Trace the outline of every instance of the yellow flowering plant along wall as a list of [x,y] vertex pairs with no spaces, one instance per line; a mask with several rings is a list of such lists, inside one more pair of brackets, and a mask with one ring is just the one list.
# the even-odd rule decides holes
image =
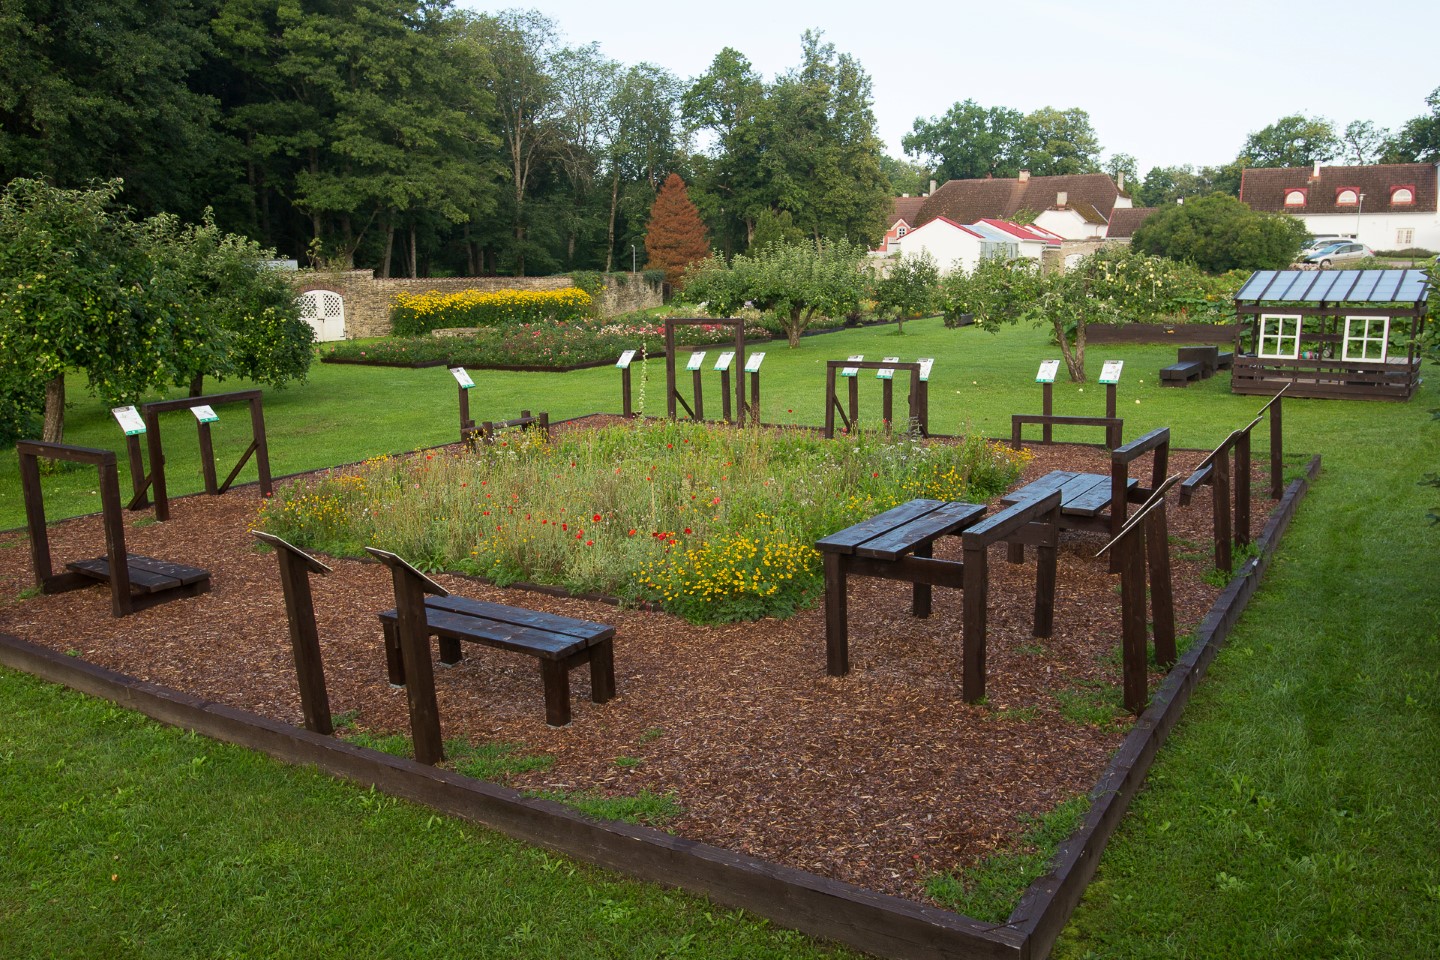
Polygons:
[[488,292],[472,290],[446,294],[434,291],[417,294],[402,293],[397,295],[391,314],[393,334],[397,336],[418,336],[436,329],[474,327],[501,327],[531,323],[576,321],[588,317],[592,304],[591,296],[577,287],[549,291],[508,290]]
[[395,551],[423,568],[479,574],[503,584],[525,581],[649,602],[696,622],[723,622],[789,615],[815,601],[824,590],[816,539],[915,497],[987,502],[1015,481],[1028,455],[976,438],[950,443],[866,431],[830,442],[808,434],[773,430],[725,429],[661,421],[564,434],[550,442],[533,433],[511,433],[494,447],[379,459],[284,486],[262,508],[257,524],[300,545],[332,554],[355,555],[367,544]]

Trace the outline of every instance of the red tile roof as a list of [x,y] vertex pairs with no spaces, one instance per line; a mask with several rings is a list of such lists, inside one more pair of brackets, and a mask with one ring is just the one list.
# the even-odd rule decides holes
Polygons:
[[1155,207],[1142,207],[1138,208],[1117,208],[1112,212],[1106,237],[1124,239],[1133,237],[1135,229],[1148,218],[1161,208]]
[[889,223],[890,227],[900,220],[911,226],[918,226],[917,217],[926,198],[922,197],[898,197],[893,199],[893,209]]
[[[1256,211],[1319,214],[1370,212],[1437,212],[1437,167],[1428,163],[1357,166],[1321,166],[1318,180],[1312,179],[1314,167],[1265,168],[1247,168],[1242,171],[1240,199]],[[1338,191],[1346,186],[1364,194],[1363,208],[1357,203],[1336,204]],[[1288,206],[1284,203],[1286,191],[1303,187],[1307,194],[1304,206]],[[1392,204],[1391,197],[1395,187],[1407,187],[1413,190],[1413,202]]]
[[1074,208],[1088,219],[1090,214],[1079,209],[1082,204],[1088,205],[1103,222],[1109,218],[1119,192],[1113,179],[1104,173],[1037,177],[948,181],[925,200],[918,215],[920,224],[944,215],[955,222],[972,223],[986,218],[1009,219],[1022,209],[1040,212],[1056,207],[1058,194],[1064,192],[1067,196],[1067,207]]

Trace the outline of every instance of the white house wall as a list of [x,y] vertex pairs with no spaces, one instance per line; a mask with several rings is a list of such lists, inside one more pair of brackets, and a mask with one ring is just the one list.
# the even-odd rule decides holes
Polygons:
[[[897,243],[901,256],[918,256],[923,252],[928,252],[944,275],[957,270],[970,271],[978,263],[982,245],[981,239],[940,221],[933,222],[911,231]],[[892,250],[897,246],[892,242]]]
[[[1411,213],[1347,214],[1298,214],[1312,235],[1322,236],[1329,235],[1354,236],[1358,241],[1378,250],[1392,250],[1408,247],[1417,247],[1440,252],[1440,215],[1433,211]],[[1396,238],[1400,229],[1413,229],[1413,239],[1408,243],[1402,243]]]
[[1091,224],[1073,210],[1047,210],[1039,214],[1034,221],[1035,225],[1068,240],[1096,239],[1104,236],[1105,224]]

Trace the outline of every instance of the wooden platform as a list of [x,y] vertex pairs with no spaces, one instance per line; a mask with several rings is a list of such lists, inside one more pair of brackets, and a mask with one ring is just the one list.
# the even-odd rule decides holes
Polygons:
[[[133,554],[126,554],[126,564],[133,609],[140,609],[168,600],[199,595],[209,591],[211,584],[210,572],[201,569]],[[67,569],[77,574],[108,584],[111,580],[110,562],[106,557],[68,563]]]

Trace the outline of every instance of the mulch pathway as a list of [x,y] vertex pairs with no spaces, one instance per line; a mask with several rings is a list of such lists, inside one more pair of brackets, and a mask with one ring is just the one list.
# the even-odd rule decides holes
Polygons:
[[[508,743],[555,759],[549,768],[514,776],[508,785],[526,790],[673,794],[684,812],[665,826],[674,833],[882,892],[924,902],[923,881],[936,872],[962,867],[1016,842],[1023,820],[1089,790],[1132,725],[1128,715],[1096,725],[1066,719],[1059,696],[1101,682],[1118,703],[1119,582],[1094,555],[1104,538],[1070,532],[1061,537],[1054,637],[1031,638],[1034,558],[1012,567],[999,544],[992,553],[987,703],[971,706],[960,699],[959,646],[961,605],[957,593],[938,588],[930,620],[909,616],[909,587],[888,581],[854,579],[850,590],[851,674],[841,679],[825,674],[824,615],[819,606],[787,620],[701,628],[669,615],[494,586],[456,575],[435,578],[453,593],[614,624],[617,698],[604,706],[590,703],[588,671],[572,673],[573,722],[563,730],[546,727],[538,669],[532,658],[467,644],[461,664],[435,670],[444,737]],[[298,725],[302,721],[275,558],[259,552],[247,532],[259,504],[253,485],[218,497],[193,496],[172,501],[172,521],[133,524],[126,530],[130,552],[202,567],[213,573],[212,592],[114,620],[104,587],[19,600],[32,581],[24,533],[0,536],[0,630],[137,677]],[[333,574],[312,580],[332,712],[355,714],[357,727],[379,734],[408,731],[405,693],[388,686],[377,612],[394,606],[389,573],[379,564],[333,558]],[[1198,625],[1220,591],[1202,579],[1209,563],[1211,506],[1207,488],[1187,508],[1169,507],[1178,634]],[[50,531],[56,566],[104,553],[98,516],[62,522]],[[1035,446],[1023,483],[1055,468],[1107,472],[1106,452],[1086,445]],[[1256,532],[1272,506],[1257,465]],[[1189,471],[1203,454],[1172,450],[1172,472]],[[960,559],[958,538],[939,542],[936,556]]]

